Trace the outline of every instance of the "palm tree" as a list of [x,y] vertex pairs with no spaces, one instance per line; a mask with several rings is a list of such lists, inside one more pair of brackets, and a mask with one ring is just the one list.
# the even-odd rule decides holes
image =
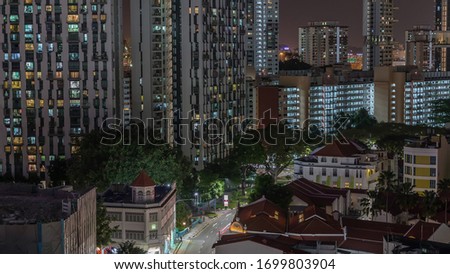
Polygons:
[[421,214],[425,219],[426,220],[436,215],[437,211],[439,207],[439,201],[436,192],[432,191],[424,191],[423,204],[422,210]]
[[382,197],[384,196],[385,205],[384,209],[386,214],[386,222],[388,222],[389,202],[389,196],[393,193],[394,189],[394,183],[398,181],[395,178],[395,174],[391,171],[382,171],[378,179],[378,191],[382,193]]
[[438,184],[438,190],[439,196],[444,203],[444,209],[445,207],[444,216],[445,224],[448,224],[447,215],[448,217],[447,209],[448,211],[448,201],[450,194],[450,178],[444,178],[446,179],[441,179]]
[[395,201],[396,203],[399,207],[402,212],[406,212],[409,216],[409,211],[418,204],[418,195],[417,193],[413,191],[414,187],[411,183],[406,183],[404,184],[398,185],[395,190],[396,195],[396,199]]

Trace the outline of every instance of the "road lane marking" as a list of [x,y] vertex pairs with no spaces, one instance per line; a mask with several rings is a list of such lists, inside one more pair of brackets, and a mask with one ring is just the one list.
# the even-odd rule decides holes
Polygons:
[[213,226],[213,227],[217,226],[217,224],[216,222]]

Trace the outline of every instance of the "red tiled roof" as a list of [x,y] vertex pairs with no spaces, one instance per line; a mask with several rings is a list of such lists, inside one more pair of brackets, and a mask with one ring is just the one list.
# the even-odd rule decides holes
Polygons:
[[[284,233],[286,225],[286,218],[282,209],[278,206],[264,197],[239,209],[236,215],[239,219],[239,223],[246,226],[248,231],[262,231]],[[277,218],[275,218],[275,212],[277,212]]]
[[246,241],[251,241],[257,243],[277,249],[283,251],[283,253],[308,254],[308,252],[301,250],[296,249],[292,248],[298,243],[298,240],[282,236],[274,237],[256,234],[232,234],[228,235],[223,235],[219,241],[212,246],[215,248],[218,246],[236,243]]
[[342,141],[336,140],[331,144],[329,144],[320,149],[314,153],[313,154],[313,155],[318,156],[341,157],[349,157],[362,152],[356,145],[351,142],[345,143]]
[[[297,234],[313,235],[320,234],[322,236],[327,234],[332,235],[339,234],[343,234],[340,224],[330,215],[326,214],[325,210],[313,206],[309,206],[302,213],[292,216],[290,220],[289,232]],[[317,236],[313,236],[314,238]]]
[[141,171],[140,173],[130,186],[137,187],[148,187],[155,186],[156,184],[152,178],[144,171]]
[[411,228],[408,232],[406,232],[404,236],[407,237],[416,239],[421,240],[429,240],[429,239],[435,232],[440,226],[442,224],[431,223],[420,221],[413,226]]
[[288,189],[292,192],[293,195],[299,198],[304,201],[310,205],[315,205],[321,207],[332,205],[333,202],[341,196],[346,197],[348,190],[335,188],[315,183],[304,178],[300,178],[300,179],[293,181],[287,185]]
[[369,233],[370,231],[375,232],[380,232],[384,235],[388,234],[403,235],[411,228],[411,226],[398,224],[371,221],[354,219],[352,218],[347,218],[342,218],[342,223],[343,227],[347,227],[347,229],[353,229],[354,232],[358,231],[362,232],[360,237],[365,237],[362,235],[369,235],[365,232]]

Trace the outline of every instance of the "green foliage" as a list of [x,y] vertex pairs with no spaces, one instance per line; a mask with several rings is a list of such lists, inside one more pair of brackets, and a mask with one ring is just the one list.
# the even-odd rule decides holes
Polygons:
[[252,202],[257,200],[264,196],[269,200],[281,207],[286,213],[292,200],[292,193],[285,187],[279,184],[275,184],[273,177],[269,175],[262,175],[256,177],[255,183],[255,187],[250,195],[249,200]]
[[[176,227],[180,227],[178,228],[184,227],[190,224],[190,217],[192,216],[192,212],[190,207],[184,202],[178,202],[176,206]],[[185,223],[185,225],[182,224]]]
[[144,254],[147,252],[143,249],[135,246],[135,242],[131,241],[125,241],[127,242],[120,243],[119,246],[119,254]]
[[448,123],[450,122],[450,99],[439,99],[441,100],[436,100],[433,105],[433,118],[432,116],[433,121],[437,124]]
[[107,212],[105,207],[103,206],[101,202],[97,202],[97,208],[96,225],[97,237],[96,235],[97,241],[97,246],[106,246],[110,244],[111,240],[112,234],[116,231],[117,227],[111,228],[110,224],[112,220],[107,216]]
[[292,164],[295,158],[303,154],[307,148],[306,144],[301,139],[299,133],[285,127],[282,123],[278,125],[270,126],[263,130],[262,136],[264,136],[262,145],[263,145],[266,158],[266,172],[272,176],[275,182],[280,173],[287,167]]
[[135,141],[125,144],[121,142],[113,143],[108,145],[101,141],[104,136],[98,132],[94,131],[84,137],[80,145],[79,153],[73,157],[68,168],[69,179],[71,183],[77,187],[96,186],[101,191],[109,187],[111,183],[131,183],[136,177],[140,171],[144,170],[158,183],[163,183],[176,181],[181,185],[185,178],[191,175],[189,171],[191,168],[187,160],[172,148],[167,145],[156,145],[146,142],[146,144],[139,144]]
[[341,113],[334,117],[335,122],[336,120],[335,126],[336,128],[345,129],[369,129],[378,123],[375,117],[369,114],[369,112],[364,108],[362,108],[357,111],[350,113],[341,112]]
[[423,201],[421,210],[420,215],[420,216],[426,220],[426,219],[434,217],[440,207],[440,201],[435,191],[424,191]]
[[295,58],[282,62],[279,63],[280,69],[281,70],[307,70],[311,68],[311,65],[308,64],[300,61],[299,59],[293,59]]

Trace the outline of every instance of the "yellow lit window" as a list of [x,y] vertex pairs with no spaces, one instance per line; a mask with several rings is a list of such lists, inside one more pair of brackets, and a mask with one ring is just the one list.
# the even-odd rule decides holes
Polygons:
[[62,72],[61,71],[57,71],[56,73],[55,71],[55,78],[62,78]]
[[32,99],[28,99],[30,100],[26,100],[27,107],[30,108],[34,108],[35,104],[35,101]]
[[21,87],[21,82],[19,81],[12,81],[11,83],[11,87],[16,89],[20,89]]
[[46,11],[48,12],[52,12],[52,5],[46,5]]
[[63,107],[64,105],[64,100],[57,100],[57,107]]
[[34,155],[29,155],[28,158],[28,162],[33,163],[37,162],[36,161],[36,156]]
[[13,32],[18,32],[19,30],[19,25],[10,25],[10,31]]
[[25,4],[33,4],[33,0],[25,0]]
[[25,50],[32,51],[34,51],[34,44],[30,43],[26,43],[25,46]]
[[42,72],[40,71],[37,72],[37,77],[38,79],[42,79]]
[[13,140],[13,144],[16,145],[22,145],[23,143],[23,138],[21,137],[14,137]]
[[69,13],[78,13],[78,6],[76,5],[69,5],[68,8]]
[[107,17],[106,14],[101,14],[101,21],[104,22],[105,22]]
[[80,73],[78,72],[70,72],[70,77],[73,78],[79,78],[80,77]]
[[44,100],[41,99],[39,102],[39,105],[41,108],[44,107]]
[[67,22],[70,23],[78,23],[79,21],[79,15],[68,15],[67,18]]
[[25,73],[26,79],[28,79],[29,80],[34,78],[34,72],[27,72]]
[[11,151],[11,147],[9,146],[5,146],[4,148],[5,152],[10,153]]

